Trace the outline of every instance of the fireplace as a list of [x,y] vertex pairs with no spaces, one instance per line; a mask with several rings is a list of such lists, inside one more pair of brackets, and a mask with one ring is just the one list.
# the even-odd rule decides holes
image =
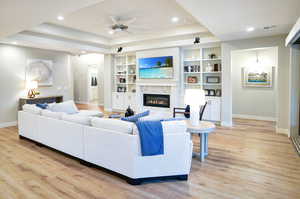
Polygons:
[[170,108],[170,95],[154,94],[143,94],[143,104],[144,106],[148,106],[164,108]]

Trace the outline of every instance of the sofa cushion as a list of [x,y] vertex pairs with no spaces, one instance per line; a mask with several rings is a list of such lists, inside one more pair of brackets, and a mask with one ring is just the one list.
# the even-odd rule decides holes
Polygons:
[[146,111],[132,116],[126,117],[122,117],[121,120],[126,121],[132,122],[136,122],[141,118],[149,115],[150,113],[150,111],[148,110]]
[[[162,121],[163,132],[164,134],[181,133],[186,133],[187,128],[186,126],[186,122],[182,120],[175,120],[171,121]],[[133,134],[135,135],[139,134],[139,132],[137,127],[136,124],[133,128]]]
[[22,106],[23,110],[23,111],[28,112],[34,114],[40,115],[42,110],[42,109],[38,107],[34,104],[26,104]]
[[56,103],[50,106],[49,107],[48,109],[54,112],[63,112],[69,114],[74,114],[79,112],[73,100],[68,100],[70,101],[66,101],[61,103]]
[[134,123],[120,120],[116,119],[99,118],[93,117],[91,120],[91,124],[93,127],[105,129],[114,131],[124,133],[132,134],[133,132],[133,128],[135,125]]
[[89,117],[103,117],[104,114],[103,113],[99,111],[89,110],[80,110],[78,114],[75,115],[77,115]]
[[59,112],[53,112],[49,110],[45,109],[47,110],[42,110],[41,113],[42,116],[51,118],[56,119],[60,119],[58,120],[62,119],[62,115],[65,113]]
[[151,120],[149,121],[161,120],[165,120],[166,118],[170,118],[173,116],[170,113],[158,111],[151,111],[151,113],[147,116],[139,118],[139,121],[147,121]]
[[171,121],[163,121],[162,124],[164,134],[179,133],[186,133],[187,128],[186,126],[186,122],[182,120],[175,120]]
[[84,125],[88,125],[92,124],[89,122],[91,121],[90,117],[86,116],[82,116],[78,114],[64,114],[66,113],[62,114],[62,120],[71,122],[80,124]]

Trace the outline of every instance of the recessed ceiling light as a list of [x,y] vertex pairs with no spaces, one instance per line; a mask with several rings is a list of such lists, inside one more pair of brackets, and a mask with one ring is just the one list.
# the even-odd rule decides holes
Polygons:
[[83,50],[82,52],[81,50],[81,54],[85,54],[87,52]]
[[64,17],[63,16],[59,16],[56,18],[60,21],[64,20]]
[[179,21],[179,18],[177,17],[172,17],[172,22],[175,23]]
[[11,43],[15,45],[19,44],[15,41],[13,42]]
[[110,34],[114,34],[114,32],[115,31],[111,30],[107,32]]
[[253,27],[249,27],[245,30],[248,32],[251,32],[255,30],[255,28]]

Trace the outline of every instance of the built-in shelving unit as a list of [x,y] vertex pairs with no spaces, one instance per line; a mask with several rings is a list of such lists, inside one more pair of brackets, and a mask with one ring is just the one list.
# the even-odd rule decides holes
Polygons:
[[114,110],[125,111],[126,109],[129,105],[134,108],[136,104],[136,55],[134,54],[124,54],[120,55],[115,55],[114,62],[113,82],[114,82],[113,90],[112,95],[112,107]]
[[134,93],[136,90],[136,58],[135,54],[128,54],[124,55],[116,55],[115,57],[114,78],[114,92],[129,92]]
[[213,95],[221,98],[221,91],[220,93],[221,87],[222,76],[221,61],[222,61],[221,56],[221,47],[200,47],[198,48],[187,48],[183,49],[183,70],[184,78],[183,76],[184,84],[184,88],[197,87],[201,88],[205,90],[216,90],[211,92],[206,93],[211,96]]
[[204,114],[204,119],[208,120],[219,121],[221,120],[221,114],[222,84],[222,62],[221,47],[219,46],[199,47],[195,48],[194,46],[190,47],[182,48],[182,73],[183,75],[182,79],[183,85],[183,89],[194,88],[204,89],[207,95],[206,99],[208,103],[208,105]]

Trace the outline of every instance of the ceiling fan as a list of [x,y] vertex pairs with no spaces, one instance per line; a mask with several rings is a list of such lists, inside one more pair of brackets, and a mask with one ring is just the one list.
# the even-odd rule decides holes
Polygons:
[[[128,20],[121,20],[121,18],[120,17],[112,16],[110,17],[112,22],[114,23],[108,27],[110,28],[109,32],[110,34],[119,33],[117,32],[121,32],[132,33],[128,31],[129,27],[129,25],[135,22],[136,20],[136,18],[126,19]],[[131,27],[130,29],[132,29]]]

